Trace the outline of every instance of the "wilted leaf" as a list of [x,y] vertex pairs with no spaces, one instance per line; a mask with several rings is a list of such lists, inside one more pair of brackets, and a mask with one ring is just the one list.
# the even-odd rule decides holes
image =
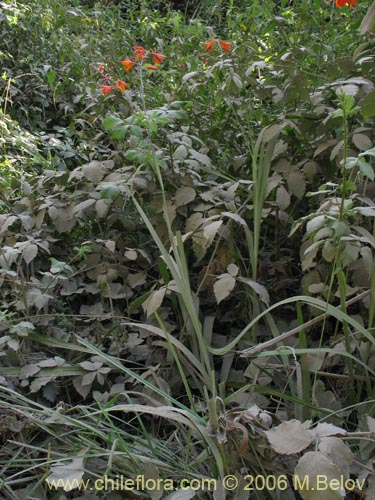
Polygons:
[[[334,490],[329,487],[332,481],[336,480],[338,485],[342,476],[341,472],[337,466],[331,463],[327,456],[321,452],[317,451],[312,451],[304,454],[300,459],[294,471],[294,485],[304,500],[342,500],[345,496],[345,490]],[[327,486],[318,482],[320,478],[326,482]]]
[[228,297],[234,287],[236,282],[235,278],[229,274],[226,273],[219,276],[219,277],[214,284],[214,293],[218,304],[227,297]]
[[58,208],[54,206],[50,206],[48,210],[48,214],[53,222],[58,232],[70,232],[73,228],[76,222],[74,215],[74,208],[75,208],[74,204],[70,204],[67,208]]
[[36,330],[35,329],[35,325],[30,322],[26,321],[22,321],[14,325],[10,328],[10,333],[15,333],[19,336],[23,337],[27,337],[30,331]]
[[211,166],[211,162],[210,158],[206,155],[191,149],[189,152],[191,157],[192,157],[200,163],[206,166]]
[[290,192],[296,196],[297,198],[302,199],[303,196],[305,192],[306,186],[306,181],[302,173],[301,173],[297,171],[293,172],[288,176],[287,181],[288,187]]
[[342,476],[348,478],[350,474],[350,467],[352,463],[353,459],[352,453],[350,449],[344,443],[341,438],[330,436],[322,439],[319,444],[319,450],[323,452],[330,460],[334,464],[340,469]]
[[166,292],[166,288],[164,287],[159,290],[151,292],[148,298],[144,301],[142,305],[143,309],[148,317],[152,315],[154,312],[158,310],[162,303]]
[[372,146],[372,142],[368,136],[364,134],[358,133],[353,135],[352,139],[354,144],[359,150],[364,151],[369,150]]
[[101,219],[107,216],[108,213],[112,203],[112,200],[108,199],[100,199],[96,201],[95,205],[96,213],[98,218]]
[[361,35],[363,35],[368,32],[374,29],[375,25],[375,0],[370,7],[368,9],[365,16],[364,17],[359,28],[359,31]]
[[177,190],[174,199],[175,199],[174,203],[176,207],[178,207],[186,205],[195,199],[196,195],[196,192],[192,187],[188,186],[183,186]]
[[87,397],[91,389],[91,385],[89,384],[83,384],[82,381],[83,376],[78,376],[73,378],[73,386],[82,397],[85,398]]
[[81,215],[86,209],[90,207],[97,202],[93,199],[89,199],[82,202],[77,205],[76,206],[73,211],[74,214]]
[[38,246],[34,244],[29,244],[23,249],[22,254],[24,261],[25,259],[26,264],[30,264],[38,254]]
[[277,138],[280,133],[282,128],[280,125],[275,124],[266,127],[262,130],[261,135],[262,142],[267,143]]
[[220,220],[218,221],[210,222],[210,223],[204,226],[203,231],[204,237],[206,238],[207,242],[207,247],[209,247],[213,241],[218,231],[223,223],[223,222],[224,221]]
[[341,254],[341,262],[344,267],[347,266],[358,259],[359,255],[360,248],[360,244],[350,243],[352,242],[346,242],[345,245],[343,252]]
[[46,377],[48,376],[42,377],[43,376],[39,377],[38,377],[33,380],[30,386],[30,392],[32,393],[40,391],[41,388],[51,381],[51,377]]
[[291,198],[288,192],[284,187],[285,186],[279,186],[276,192],[276,202],[280,210],[284,210],[289,206],[291,199]]
[[124,251],[124,256],[129,260],[133,261],[137,260],[138,255],[136,251],[133,249],[126,249],[125,253]]
[[252,288],[259,296],[262,301],[267,305],[269,305],[270,299],[269,294],[267,290],[264,286],[249,278],[239,277],[238,280],[246,284]]
[[48,477],[46,480],[52,488],[54,483],[55,485],[60,479],[61,483],[60,484],[66,492],[76,489],[80,486],[80,481],[82,480],[84,472],[83,457],[77,457],[70,462],[66,464],[62,465],[53,465],[51,468],[52,473]]
[[40,371],[40,367],[35,363],[33,364],[25,365],[20,371],[19,375],[20,379],[26,379],[34,375]]
[[18,221],[18,217],[16,216],[0,215],[0,235],[4,233],[17,219]]
[[326,240],[324,243],[322,251],[323,258],[327,261],[330,262],[332,262],[335,256],[336,252],[336,246],[330,240]]
[[94,160],[89,163],[82,166],[82,171],[85,177],[89,180],[95,183],[98,183],[104,176],[106,172],[106,168],[104,166],[101,161]]
[[184,160],[188,155],[187,147],[181,144],[176,149],[173,154],[173,159],[178,160]]
[[47,306],[50,300],[54,299],[55,298],[51,295],[43,293],[39,289],[35,288],[32,288],[26,292],[27,301],[29,306],[34,306],[39,310]]
[[239,271],[239,270],[238,266],[232,263],[227,266],[227,269],[228,273],[234,277],[238,275]]
[[270,443],[273,450],[278,454],[289,455],[299,453],[311,444],[312,439],[309,433],[298,420],[289,420],[265,432],[267,438]]

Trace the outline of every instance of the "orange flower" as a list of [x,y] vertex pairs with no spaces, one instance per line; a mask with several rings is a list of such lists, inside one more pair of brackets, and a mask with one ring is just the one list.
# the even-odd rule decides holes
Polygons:
[[203,42],[204,46],[205,44],[205,49],[203,50],[207,51],[205,52],[212,51],[216,42],[216,40],[214,39],[212,40],[211,40],[207,42]]
[[146,59],[146,50],[141,46],[134,46],[133,49],[133,53],[135,58],[139,60],[143,60]]
[[128,59],[121,61],[121,63],[124,67],[125,71],[130,71],[134,65],[138,64],[137,63]]
[[101,85],[100,88],[105,96],[108,96],[111,92],[112,90],[116,88],[115,86],[111,85]]
[[[337,8],[338,7],[344,7],[346,4],[349,8],[352,7],[350,6],[357,7],[357,5],[356,0],[336,0],[335,4]],[[332,0],[328,0],[331,2],[332,2]]]
[[117,82],[116,89],[121,91],[125,91],[127,86],[128,86],[128,84],[122,80],[118,80]]
[[151,56],[152,54],[154,64],[157,65],[161,63],[166,57],[166,56],[160,53],[155,52],[151,51],[150,52]]
[[157,66],[153,65],[148,65],[147,64],[146,69],[155,71],[156,70],[158,69]]
[[231,48],[232,42],[226,42],[222,40],[219,40],[219,43],[221,47],[224,52],[229,52]]
[[98,70],[101,72],[105,70],[105,66],[101,64],[98,66]]

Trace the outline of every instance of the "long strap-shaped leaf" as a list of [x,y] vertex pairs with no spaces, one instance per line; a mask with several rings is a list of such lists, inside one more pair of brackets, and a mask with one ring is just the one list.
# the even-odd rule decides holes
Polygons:
[[186,263],[181,235],[177,235],[177,245],[173,245],[174,255],[174,259],[169,253],[161,241],[150,221],[137,200],[133,197],[134,203],[159,250],[180,292],[190,320],[193,326],[198,343],[202,362],[205,368],[204,375],[207,382],[207,386],[211,388],[209,373],[211,372],[211,365],[208,352],[208,347],[203,336],[202,326],[198,316],[196,308],[193,299],[193,295],[190,286],[188,271]]
[[[301,302],[315,307],[325,312],[325,315],[334,317],[341,322],[345,322],[352,326],[355,330],[359,332],[372,343],[375,344],[375,339],[362,325],[338,308],[326,303],[325,301],[313,297],[305,296],[295,296],[276,303],[261,313],[255,318],[227,345],[221,348],[209,348],[210,352],[215,355],[223,355],[234,349],[237,344],[261,318],[265,316],[275,309],[284,305],[296,302]],[[242,356],[250,356],[254,355],[254,347],[241,351]],[[273,344],[283,341],[283,335],[272,340]]]

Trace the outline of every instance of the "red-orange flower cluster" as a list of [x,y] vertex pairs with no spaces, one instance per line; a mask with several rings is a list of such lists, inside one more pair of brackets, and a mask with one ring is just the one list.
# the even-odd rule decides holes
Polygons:
[[121,63],[124,67],[125,71],[130,71],[135,64],[137,64],[136,62],[129,60],[131,59],[126,59],[122,61],[121,62]]
[[[136,60],[141,61],[145,61],[150,55],[153,59],[153,68],[161,64],[166,57],[165,55],[154,51],[148,50],[141,46],[133,46],[133,55]],[[126,71],[130,71],[135,64],[138,64],[134,61],[129,60],[131,59],[125,59],[122,63]],[[146,68],[150,69],[148,66]]]
[[211,40],[203,43],[206,52],[211,52],[214,48],[216,44],[219,44],[221,48],[224,52],[228,52],[231,50],[232,42],[228,42],[218,39],[213,39]]
[[150,52],[151,56],[152,54],[154,65],[157,65],[161,63],[166,57],[166,56],[160,53],[155,52],[151,51]]
[[[335,4],[337,8],[338,7],[343,7],[346,5],[350,8],[351,6],[356,7],[357,7],[357,3],[356,0],[336,0]],[[331,2],[332,2],[332,0],[328,0]]]
[[125,91],[128,84],[122,80],[118,80],[116,84],[117,85],[101,85],[100,88],[104,95],[107,96],[114,90],[120,91],[123,92]]
[[[133,46],[133,57],[135,60],[128,58],[120,61],[125,71],[127,72],[132,70],[133,66],[141,64],[145,60],[152,56],[153,64],[148,64],[144,67],[148,70],[154,71],[158,69],[158,67],[166,57],[165,55],[155,51],[147,50],[141,46]],[[122,80],[117,80],[117,84],[113,85],[104,84],[99,87],[104,95],[107,96],[114,90],[124,92],[128,86],[128,84]],[[98,65],[98,69],[104,82],[107,82],[113,79],[106,76],[106,67],[102,64]],[[113,70],[112,66],[109,70]]]

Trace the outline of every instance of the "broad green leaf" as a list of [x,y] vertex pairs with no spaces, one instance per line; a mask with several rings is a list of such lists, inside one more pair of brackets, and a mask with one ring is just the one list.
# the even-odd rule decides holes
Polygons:
[[360,158],[357,163],[359,168],[364,175],[372,181],[374,180],[374,170],[372,166],[372,165],[365,161]]
[[370,120],[368,119],[374,116],[375,116],[375,90],[372,90],[367,96],[362,99],[359,103],[362,115],[365,120]]

